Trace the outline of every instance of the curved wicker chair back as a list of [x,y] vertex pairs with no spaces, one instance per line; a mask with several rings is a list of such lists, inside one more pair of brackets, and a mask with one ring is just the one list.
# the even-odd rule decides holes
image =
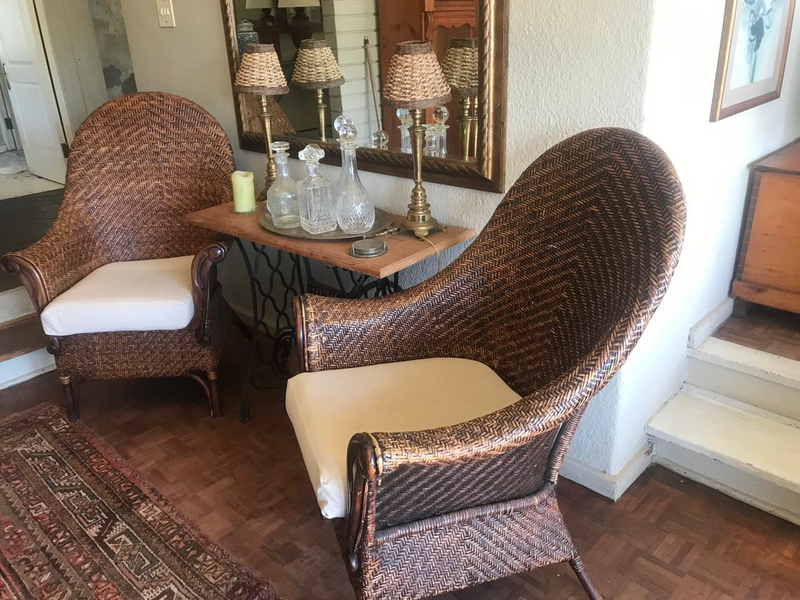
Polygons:
[[[551,148],[523,172],[475,242],[441,278],[458,288],[457,305],[469,306],[473,321],[468,337],[460,340],[455,350],[491,366],[523,397],[570,373],[607,378],[611,367],[622,363],[664,294],[680,254],[684,225],[684,204],[681,184],[667,156],[648,139],[632,131],[608,128],[583,132]],[[427,286],[442,287],[435,277]],[[449,302],[448,310],[458,310]]]
[[[86,252],[86,241],[91,247],[92,263],[88,272],[104,263],[159,258],[194,254],[215,237],[211,232],[186,223],[180,218],[187,213],[229,201],[231,197],[230,175],[234,169],[232,150],[226,135],[215,119],[199,106],[185,99],[170,94],[147,92],[125,95],[106,103],[93,112],[78,129],[70,151],[63,201],[53,234],[68,257],[71,244],[78,251]],[[64,288],[56,282],[51,282],[53,297]],[[62,237],[57,235],[59,230],[70,233]],[[65,272],[66,280],[74,280],[73,276]],[[84,235],[75,236],[76,229]]]
[[[374,433],[382,453],[382,473],[375,497],[377,529],[478,505],[528,496],[548,481],[555,483],[564,455],[586,404],[622,365],[666,291],[681,250],[685,217],[682,187],[670,161],[660,149],[644,136],[629,130],[608,128],[579,133],[544,152],[518,179],[474,243],[443,272],[406,291],[375,300],[349,301],[304,297],[302,309],[306,319],[304,366],[311,371],[431,357],[457,357],[477,360],[492,367],[522,398],[517,404],[470,422],[426,432]],[[383,343],[361,343],[347,336],[350,322],[358,322],[361,336],[387,334]],[[423,489],[416,483],[438,469],[441,474],[438,490]],[[438,456],[444,462],[412,460],[411,456]],[[317,326],[316,316],[331,323]]]

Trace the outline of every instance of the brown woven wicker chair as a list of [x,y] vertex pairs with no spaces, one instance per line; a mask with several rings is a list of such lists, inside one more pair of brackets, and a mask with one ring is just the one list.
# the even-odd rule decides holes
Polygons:
[[[569,562],[590,598],[601,597],[587,575],[560,513],[555,492],[563,459],[588,402],[622,365],[665,293],[680,254],[684,227],[684,201],[681,185],[668,158],[652,142],[633,131],[601,128],[577,135],[547,151],[522,174],[475,242],[445,270],[416,287],[379,299],[349,300],[306,295],[295,302],[300,362],[304,372],[288,382],[287,407],[298,431],[297,398],[316,377],[348,376],[348,394],[357,395],[367,373],[387,366],[351,368],[393,362],[391,368],[425,364],[417,360],[452,356],[488,365],[521,398],[502,409],[462,423],[425,430],[358,433],[337,454],[348,485],[345,517],[335,522],[347,567],[358,599],[422,598],[555,563]],[[400,387],[423,413],[430,380],[405,381],[395,377],[382,389]],[[329,385],[308,402],[323,410],[335,386]],[[307,466],[312,457],[298,434]]]
[[79,419],[78,389],[83,379],[189,376],[201,383],[215,416],[221,414],[216,391],[216,376],[222,329],[219,316],[222,301],[215,278],[216,266],[225,256],[228,247],[208,231],[182,222],[182,215],[231,200],[230,175],[234,169],[231,146],[223,130],[208,112],[181,97],[160,93],[128,94],[105,104],[92,113],[77,131],[70,153],[62,205],[53,226],[40,241],[24,251],[8,254],[1,260],[5,271],[18,275],[40,314],[53,301],[99,268],[114,263],[184,257],[180,264],[186,266],[184,304],[190,323],[181,329],[112,331],[52,337],[49,349],[55,356],[70,419]]

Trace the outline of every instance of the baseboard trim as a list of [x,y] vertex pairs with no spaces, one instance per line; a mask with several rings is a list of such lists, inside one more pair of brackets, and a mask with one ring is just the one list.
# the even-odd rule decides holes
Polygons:
[[704,342],[732,315],[734,302],[732,298],[727,297],[698,322],[689,332],[688,347],[691,349],[696,349]]
[[634,455],[618,474],[612,475],[599,470],[582,461],[566,456],[561,471],[562,476],[614,501],[618,500],[648,467],[651,463],[652,455],[652,446],[648,443]]

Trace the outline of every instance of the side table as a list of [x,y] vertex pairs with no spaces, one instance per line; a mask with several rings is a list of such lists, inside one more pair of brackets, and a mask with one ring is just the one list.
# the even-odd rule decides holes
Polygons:
[[[249,421],[249,396],[257,352],[259,331],[274,338],[274,348],[269,364],[281,378],[288,377],[288,362],[294,342],[294,317],[292,309],[293,298],[304,293],[344,297],[375,297],[399,291],[399,272],[444,250],[471,239],[477,234],[474,230],[451,226],[445,231],[432,232],[429,236],[430,244],[405,231],[382,236],[389,250],[381,256],[370,258],[355,258],[347,252],[353,240],[330,241],[301,239],[274,234],[260,225],[259,220],[264,210],[263,204],[254,212],[243,214],[234,213],[231,202],[185,215],[184,219],[190,223],[233,237],[242,255],[250,284],[253,318],[250,334],[251,348],[245,387],[242,397],[240,417],[243,423]],[[319,261],[332,270],[336,281],[335,287],[314,278],[311,261]],[[245,243],[249,243],[254,251],[252,261],[245,250]],[[393,225],[398,226],[403,216],[393,215]],[[272,314],[272,332],[268,326],[269,308]]]

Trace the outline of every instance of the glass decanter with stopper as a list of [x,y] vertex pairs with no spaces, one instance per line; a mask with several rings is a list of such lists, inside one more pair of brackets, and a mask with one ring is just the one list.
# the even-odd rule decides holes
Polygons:
[[445,123],[449,117],[449,110],[444,106],[438,106],[433,112],[433,117],[436,123],[437,133],[437,137],[438,157],[445,158],[447,154],[447,129],[450,127]]
[[337,222],[342,231],[348,234],[361,234],[366,233],[373,227],[375,219],[375,210],[365,189],[359,178],[356,160],[356,150],[358,146],[356,143],[357,131],[353,125],[345,124],[339,130],[340,142],[342,154],[342,170],[340,178],[334,189],[334,201],[337,207]]
[[412,118],[408,109],[401,108],[396,110],[396,114],[401,124],[398,127],[401,134],[401,152],[411,154],[412,152],[412,146],[410,132],[410,127],[412,124]]
[[272,217],[273,223],[277,228],[284,229],[300,227],[300,218],[297,191],[297,183],[289,176],[288,165],[288,154],[289,144],[283,140],[270,143],[277,169],[277,177],[268,190],[266,202],[267,209]]
[[336,207],[333,199],[331,182],[319,174],[319,162],[325,155],[324,151],[316,144],[309,144],[298,155],[301,160],[305,161],[308,173],[307,177],[297,183],[297,189],[301,227],[306,231],[312,234],[320,234],[333,231],[337,228],[336,213]]

